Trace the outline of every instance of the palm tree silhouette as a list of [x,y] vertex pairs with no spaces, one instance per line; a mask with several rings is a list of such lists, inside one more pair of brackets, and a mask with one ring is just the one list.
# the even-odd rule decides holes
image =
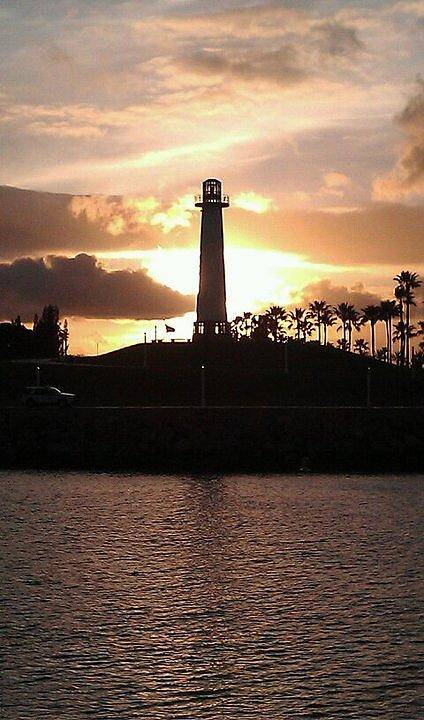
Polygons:
[[[402,302],[405,307],[405,330],[403,343],[404,361],[408,367],[409,365],[410,353],[410,344],[409,340],[411,336],[410,323],[410,315],[411,305],[415,305],[413,290],[417,288],[421,285],[421,281],[417,273],[403,270],[393,278],[398,284],[395,290],[395,295],[400,299],[401,321],[403,321],[402,314]],[[396,290],[399,293],[396,295]]]
[[354,347],[354,351],[363,356],[368,354],[369,350],[369,345],[367,341],[366,342],[363,338],[359,338],[355,340]]
[[256,340],[257,339],[264,340],[269,338],[269,331],[268,320],[265,314],[261,314],[257,315],[253,315],[250,322],[251,328],[251,338]]
[[395,318],[399,316],[399,309],[395,300],[383,300],[380,304],[381,321],[384,321],[386,330],[387,356],[387,360],[390,364],[392,361],[392,323]]
[[296,333],[296,339],[301,340],[302,333],[304,332],[304,327],[306,311],[302,308],[297,307],[292,311],[288,313],[287,319],[287,323],[289,328],[294,328]]
[[[424,334],[424,322],[423,320],[419,320],[417,324],[418,325],[417,332],[417,336],[423,336]],[[421,341],[419,345],[424,351],[424,341],[422,343]]]
[[381,319],[381,310],[380,306],[374,305],[369,305],[362,309],[362,319],[363,323],[369,322],[371,329],[371,352],[373,357],[375,357],[376,348],[375,345],[375,326],[377,322]]
[[327,344],[327,336],[328,328],[334,325],[336,321],[331,307],[328,305],[321,315],[321,322],[323,327],[324,333],[324,346],[328,345]]
[[322,318],[329,306],[327,305],[326,301],[322,300],[315,300],[309,304],[309,315],[315,322],[318,332],[318,341],[321,346],[321,338]]
[[377,359],[384,362],[388,362],[388,348],[385,346],[378,349],[375,356],[376,358]]
[[343,340],[346,341],[348,350],[351,351],[352,347],[352,333],[353,329],[359,329],[360,325],[360,317],[354,306],[345,302],[343,302],[334,307],[335,314],[341,320],[341,325],[339,329],[343,329]]
[[349,349],[348,340],[345,338],[341,338],[337,340],[337,345],[340,350],[347,352]]
[[268,332],[271,336],[274,341],[276,342],[284,336],[285,334],[283,330],[283,323],[287,317],[287,313],[284,307],[273,305],[265,312],[265,316],[268,328]]

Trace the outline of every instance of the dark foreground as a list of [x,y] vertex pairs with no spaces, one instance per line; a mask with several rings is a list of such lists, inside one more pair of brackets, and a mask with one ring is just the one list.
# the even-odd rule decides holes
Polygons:
[[4,575],[1,628],[3,698],[1,716],[5,720],[203,720],[422,720],[420,697],[423,685],[422,584],[424,549],[422,532],[423,476],[366,476],[292,475],[196,477],[63,473],[0,473]]
[[0,408],[0,466],[24,468],[82,468],[98,470],[124,469],[141,470],[224,472],[308,471],[391,472],[424,471],[424,412],[422,407],[349,408],[345,407],[109,407],[91,408],[76,407],[43,409]]

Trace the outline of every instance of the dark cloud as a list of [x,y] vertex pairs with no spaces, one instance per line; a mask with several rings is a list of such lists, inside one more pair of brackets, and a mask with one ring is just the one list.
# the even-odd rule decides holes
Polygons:
[[378,178],[374,184],[374,192],[377,197],[388,198],[396,198],[411,194],[424,194],[424,81],[419,79],[416,93],[411,97],[403,111],[395,120],[405,136],[405,141],[403,145],[396,165],[388,175]]
[[[334,63],[335,58],[353,58],[363,46],[355,29],[336,22],[323,22],[303,31],[297,40],[296,46],[288,42],[272,50],[267,49],[268,39],[258,47],[248,42],[239,41],[238,45],[223,43],[219,49],[197,50],[186,56],[177,58],[177,64],[193,72],[219,76],[245,81],[254,81],[263,80],[285,86],[301,83],[318,75],[327,76],[330,63],[317,63],[317,58],[330,60]],[[318,49],[318,56],[314,50]]]
[[149,277],[143,269],[134,271],[126,270],[108,272],[99,264],[94,256],[79,253],[76,257],[50,256],[43,259],[22,258],[11,263],[0,264],[0,319],[7,319],[19,313],[24,321],[31,321],[35,311],[39,311],[43,306],[50,303],[58,305],[62,315],[78,316],[90,318],[112,319],[117,318],[148,319],[172,317],[193,310],[194,300],[157,283]]
[[[134,249],[140,250],[189,245],[198,237],[197,218],[185,227],[177,227],[164,236],[160,225],[150,226],[152,209],[148,207],[149,198],[139,199],[114,196],[76,196],[48,193],[41,193],[11,188],[0,188],[0,259],[13,259],[28,255],[66,254],[79,252],[114,251]],[[323,210],[290,210],[278,209],[262,214],[256,214],[233,206],[226,216],[227,242],[236,240],[248,246],[271,248],[304,255],[317,262],[355,264],[378,263],[422,264],[424,240],[424,207],[390,203],[373,203],[365,207],[335,212]]]
[[356,29],[336,22],[330,22],[326,21],[315,25],[312,32],[317,38],[320,49],[326,54],[331,56],[346,57],[351,57],[364,48],[362,41],[359,38]]
[[315,300],[324,300],[330,305],[336,305],[342,302],[346,302],[353,305],[360,310],[368,305],[379,304],[381,300],[379,296],[366,290],[362,283],[358,283],[350,288],[340,285],[334,285],[330,279],[325,278],[314,283],[309,284],[303,288],[300,294],[301,298],[300,305],[307,305]]
[[[43,255],[50,252],[110,249],[116,248],[116,237],[105,229],[103,217],[99,215],[98,220],[94,222],[85,212],[77,214],[71,212],[72,195],[29,191],[3,186],[0,190],[0,258],[14,258],[27,254],[36,254]],[[146,224],[142,229],[138,227],[136,233],[123,233],[120,242],[121,247],[136,247],[140,249],[156,247],[160,233]],[[103,204],[113,206],[117,198],[103,196]]]
[[210,74],[216,74],[245,81],[262,80],[271,81],[285,86],[304,81],[309,76],[309,72],[301,65],[295,48],[290,45],[285,45],[271,51],[251,51],[241,53],[237,50],[199,51],[179,61],[183,67],[192,71]]
[[424,232],[424,207],[387,203],[375,203],[363,208],[338,212],[319,210],[279,210],[260,216],[234,209],[228,214],[226,225],[232,236],[240,236],[250,245],[276,248],[283,251],[299,253],[319,262],[352,264],[383,263],[421,264],[423,260]]

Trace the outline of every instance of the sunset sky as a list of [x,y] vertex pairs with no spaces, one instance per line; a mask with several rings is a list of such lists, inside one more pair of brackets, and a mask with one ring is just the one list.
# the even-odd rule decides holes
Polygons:
[[300,304],[323,298],[332,303],[347,300],[360,307],[392,295],[392,276],[404,268],[424,275],[424,84],[423,80],[424,6],[420,0],[332,0],[263,2],[171,0],[141,1],[95,0],[0,0],[0,320],[19,313],[27,321],[48,302],[56,302],[71,327],[71,352],[93,353],[140,341],[156,324],[161,338],[166,317],[177,330],[176,337],[190,337],[198,273],[199,212],[191,199],[205,177],[219,177],[232,205],[225,213],[228,312],[230,317],[245,310],[259,311],[271,304]]

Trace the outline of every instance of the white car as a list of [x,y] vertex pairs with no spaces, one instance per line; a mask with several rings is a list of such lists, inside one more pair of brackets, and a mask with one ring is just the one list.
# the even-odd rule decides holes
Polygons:
[[29,407],[42,406],[49,406],[53,405],[58,406],[63,406],[70,405],[75,401],[76,397],[74,394],[61,392],[58,388],[47,386],[26,387],[22,397],[22,403]]

